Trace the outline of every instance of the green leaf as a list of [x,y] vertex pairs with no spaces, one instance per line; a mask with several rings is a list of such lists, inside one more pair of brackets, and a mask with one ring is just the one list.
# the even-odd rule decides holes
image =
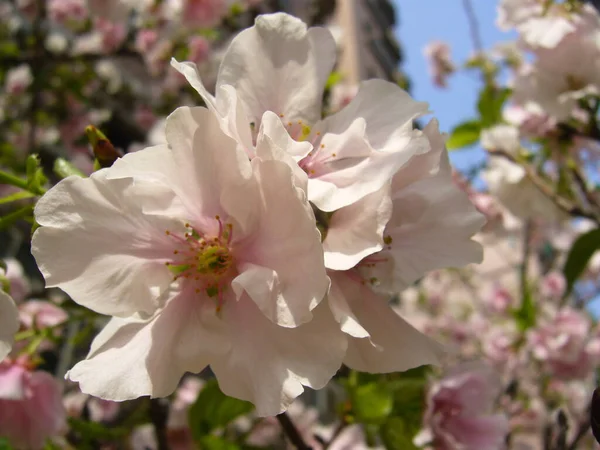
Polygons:
[[75,175],[81,177],[85,177],[85,175],[70,162],[62,158],[56,158],[53,169],[55,174],[62,179],[66,178],[70,176]]
[[469,146],[475,144],[479,139],[482,127],[480,121],[472,120],[460,124],[453,129],[446,143],[447,150],[453,150]]
[[416,450],[417,448],[412,441],[416,433],[412,433],[407,427],[403,419],[398,417],[390,417],[381,428],[380,435],[386,449],[391,450]]
[[201,437],[198,441],[199,447],[203,450],[241,450],[240,446],[234,443],[226,441],[222,437],[211,435]]
[[0,437],[0,450],[14,450],[14,449],[7,438]]
[[75,418],[69,418],[68,421],[71,430],[76,432],[81,435],[82,439],[86,441],[97,440],[116,440],[128,435],[128,430],[121,428],[109,428],[99,423],[86,421]]
[[394,400],[393,415],[403,418],[410,426],[420,427],[422,414],[425,408],[426,382],[425,378],[408,378],[394,381],[389,384],[392,391]]
[[23,191],[15,193],[2,198],[0,198],[0,204],[4,204],[16,201],[25,199],[30,198],[35,196],[36,195],[32,193],[27,191]]
[[585,269],[590,259],[595,252],[600,249],[600,227],[582,235],[574,242],[570,250],[563,268],[563,273],[567,283],[567,287],[565,292],[565,296],[571,291],[575,283]]
[[523,332],[534,326],[536,322],[536,310],[534,302],[531,293],[530,289],[526,288],[525,292],[521,302],[521,306],[513,311],[513,316],[516,322],[518,329]]
[[481,91],[477,105],[479,113],[481,117],[481,122],[482,128],[487,128],[502,122],[502,109],[505,102],[511,94],[511,89],[505,88],[498,88],[489,84]]
[[188,419],[193,438],[197,442],[217,428],[224,427],[240,416],[248,413],[254,409],[251,403],[230,397],[222,393],[216,380],[210,380],[204,386],[194,404],[189,408]]
[[393,406],[393,397],[388,385],[380,382],[373,382],[368,384],[362,385],[351,391],[351,400],[353,412],[355,414],[357,421],[364,423],[381,423],[388,417],[392,410]]

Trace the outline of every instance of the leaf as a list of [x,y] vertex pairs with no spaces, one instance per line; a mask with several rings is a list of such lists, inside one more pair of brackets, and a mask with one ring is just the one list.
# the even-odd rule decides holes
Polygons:
[[358,421],[364,423],[381,423],[387,418],[392,411],[393,405],[393,397],[388,385],[380,382],[371,382],[371,383],[359,386],[351,392],[351,397],[352,409]]
[[75,175],[81,177],[85,177],[85,175],[70,162],[62,158],[57,158],[55,162],[53,167],[54,173],[62,179],[66,178],[70,176]]
[[472,120],[460,124],[453,129],[446,143],[447,150],[453,150],[469,146],[475,144],[479,139],[482,127],[480,121]]
[[398,417],[390,417],[381,428],[380,435],[386,449],[391,450],[416,450],[417,448],[412,441],[416,433],[411,433],[408,429],[403,419]]
[[222,393],[216,380],[209,380],[201,391],[193,405],[189,408],[188,417],[189,424],[194,440],[198,442],[204,437],[216,429],[224,427],[240,416],[248,413],[254,409],[253,405],[249,402],[229,397]]
[[199,446],[202,450],[241,450],[240,446],[234,443],[226,441],[222,437],[211,435],[201,437],[198,442]]
[[0,437],[0,450],[14,450],[7,438]]
[[27,191],[22,191],[20,192],[14,193],[2,198],[0,198],[0,204],[4,204],[33,197],[36,195],[32,193]]
[[498,88],[494,86],[488,85],[481,91],[477,106],[481,119],[482,128],[487,128],[502,122],[502,109],[505,102],[512,93],[511,89],[507,88]]
[[525,331],[534,326],[536,322],[536,310],[534,302],[531,293],[530,289],[526,289],[523,297],[521,302],[521,306],[513,311],[513,316],[516,322],[517,326],[520,331]]
[[396,380],[389,385],[393,393],[394,402],[393,415],[402,418],[409,424],[414,427],[420,427],[422,414],[425,408],[426,383],[425,378],[419,379],[417,378]]
[[563,273],[567,283],[567,287],[565,292],[565,296],[571,291],[577,279],[581,276],[593,254],[600,249],[600,227],[582,235],[574,242],[570,250],[563,268]]

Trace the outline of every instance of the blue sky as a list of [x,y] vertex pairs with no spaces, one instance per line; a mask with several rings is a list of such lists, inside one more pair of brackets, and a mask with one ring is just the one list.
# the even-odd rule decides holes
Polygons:
[[[441,89],[434,86],[429,77],[427,63],[423,54],[424,47],[433,40],[443,40],[451,46],[453,60],[457,63],[462,63],[470,56],[473,50],[469,27],[462,0],[395,0],[398,27],[396,33],[404,52],[403,70],[410,76],[412,84],[411,93],[417,100],[429,102],[431,109],[440,122],[441,129],[448,132],[458,123],[475,116],[477,96],[481,84],[475,72],[461,72],[451,76],[448,89]],[[477,18],[484,47],[489,48],[499,42],[509,40],[513,35],[504,33],[495,26],[497,0],[471,0]],[[485,157],[480,149],[454,151],[450,157],[456,167],[463,170],[481,161]]]

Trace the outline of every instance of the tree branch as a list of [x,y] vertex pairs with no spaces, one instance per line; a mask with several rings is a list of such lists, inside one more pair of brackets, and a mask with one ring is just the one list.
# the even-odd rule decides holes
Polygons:
[[305,443],[301,435],[289,417],[286,411],[276,416],[285,434],[293,445],[295,446],[297,450],[312,450],[312,448]]

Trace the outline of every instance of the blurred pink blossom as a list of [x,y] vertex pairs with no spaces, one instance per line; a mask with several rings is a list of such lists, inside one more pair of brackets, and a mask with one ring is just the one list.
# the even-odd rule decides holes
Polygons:
[[14,361],[6,360],[0,364],[0,436],[7,437],[12,445],[16,448],[24,448],[34,450],[42,449],[47,438],[58,435],[64,431],[66,426],[66,416],[62,401],[62,389],[60,383],[47,372],[29,370],[25,361]]
[[432,386],[428,395],[428,405],[424,418],[425,428],[415,438],[415,445],[422,445],[431,443],[436,450],[500,450],[504,448],[505,438],[509,429],[508,419],[503,414],[493,414],[494,403],[501,390],[500,381],[493,371],[487,367],[465,364]]

